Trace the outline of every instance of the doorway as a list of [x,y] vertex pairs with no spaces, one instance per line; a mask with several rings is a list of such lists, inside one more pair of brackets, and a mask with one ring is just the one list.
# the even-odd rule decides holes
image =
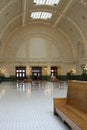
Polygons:
[[24,80],[26,77],[26,67],[24,66],[19,66],[15,67],[15,74],[16,72],[15,76],[16,74],[16,79],[19,80]]
[[56,66],[52,66],[51,69],[51,78],[54,78],[55,77],[56,79],[57,75],[57,67]]
[[39,67],[35,66],[37,67],[32,67],[32,80],[41,80],[42,78],[42,69],[43,68]]

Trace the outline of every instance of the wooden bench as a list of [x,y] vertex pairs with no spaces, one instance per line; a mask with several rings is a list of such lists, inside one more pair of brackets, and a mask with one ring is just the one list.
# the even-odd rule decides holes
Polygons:
[[68,87],[67,98],[54,98],[54,114],[58,114],[62,119],[64,121],[70,126],[72,130],[87,130],[87,82],[81,81],[77,81],[73,80],[75,81],[68,81]]

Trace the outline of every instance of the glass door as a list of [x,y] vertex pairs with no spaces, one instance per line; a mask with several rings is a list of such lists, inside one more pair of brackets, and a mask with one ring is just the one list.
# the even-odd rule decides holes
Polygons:
[[51,78],[56,78],[57,76],[57,67],[53,66],[55,67],[51,67]]
[[41,80],[42,78],[42,68],[40,67],[32,67],[32,79],[35,80]]
[[19,80],[24,80],[26,77],[26,67],[22,66],[18,66],[18,68],[17,66],[15,70],[16,72],[16,79]]

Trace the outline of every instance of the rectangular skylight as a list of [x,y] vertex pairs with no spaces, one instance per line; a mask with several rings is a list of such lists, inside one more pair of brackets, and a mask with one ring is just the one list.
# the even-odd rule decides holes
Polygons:
[[61,1],[59,0],[33,0],[33,4],[34,3],[37,5],[55,5],[59,3]]
[[31,14],[31,18],[36,19],[45,19],[46,20],[51,18],[52,17],[52,13],[46,12],[32,12]]

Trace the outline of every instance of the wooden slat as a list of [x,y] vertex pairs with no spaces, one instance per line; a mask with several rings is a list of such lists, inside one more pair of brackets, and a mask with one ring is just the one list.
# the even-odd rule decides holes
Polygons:
[[87,130],[87,82],[79,81],[68,81],[68,87],[67,98],[54,98],[54,114],[58,113],[58,115],[60,115],[63,120],[64,120],[71,126],[72,130]]
[[68,98],[67,103],[72,105],[86,112],[87,112],[87,82],[81,81],[68,81],[68,87],[67,100]]

